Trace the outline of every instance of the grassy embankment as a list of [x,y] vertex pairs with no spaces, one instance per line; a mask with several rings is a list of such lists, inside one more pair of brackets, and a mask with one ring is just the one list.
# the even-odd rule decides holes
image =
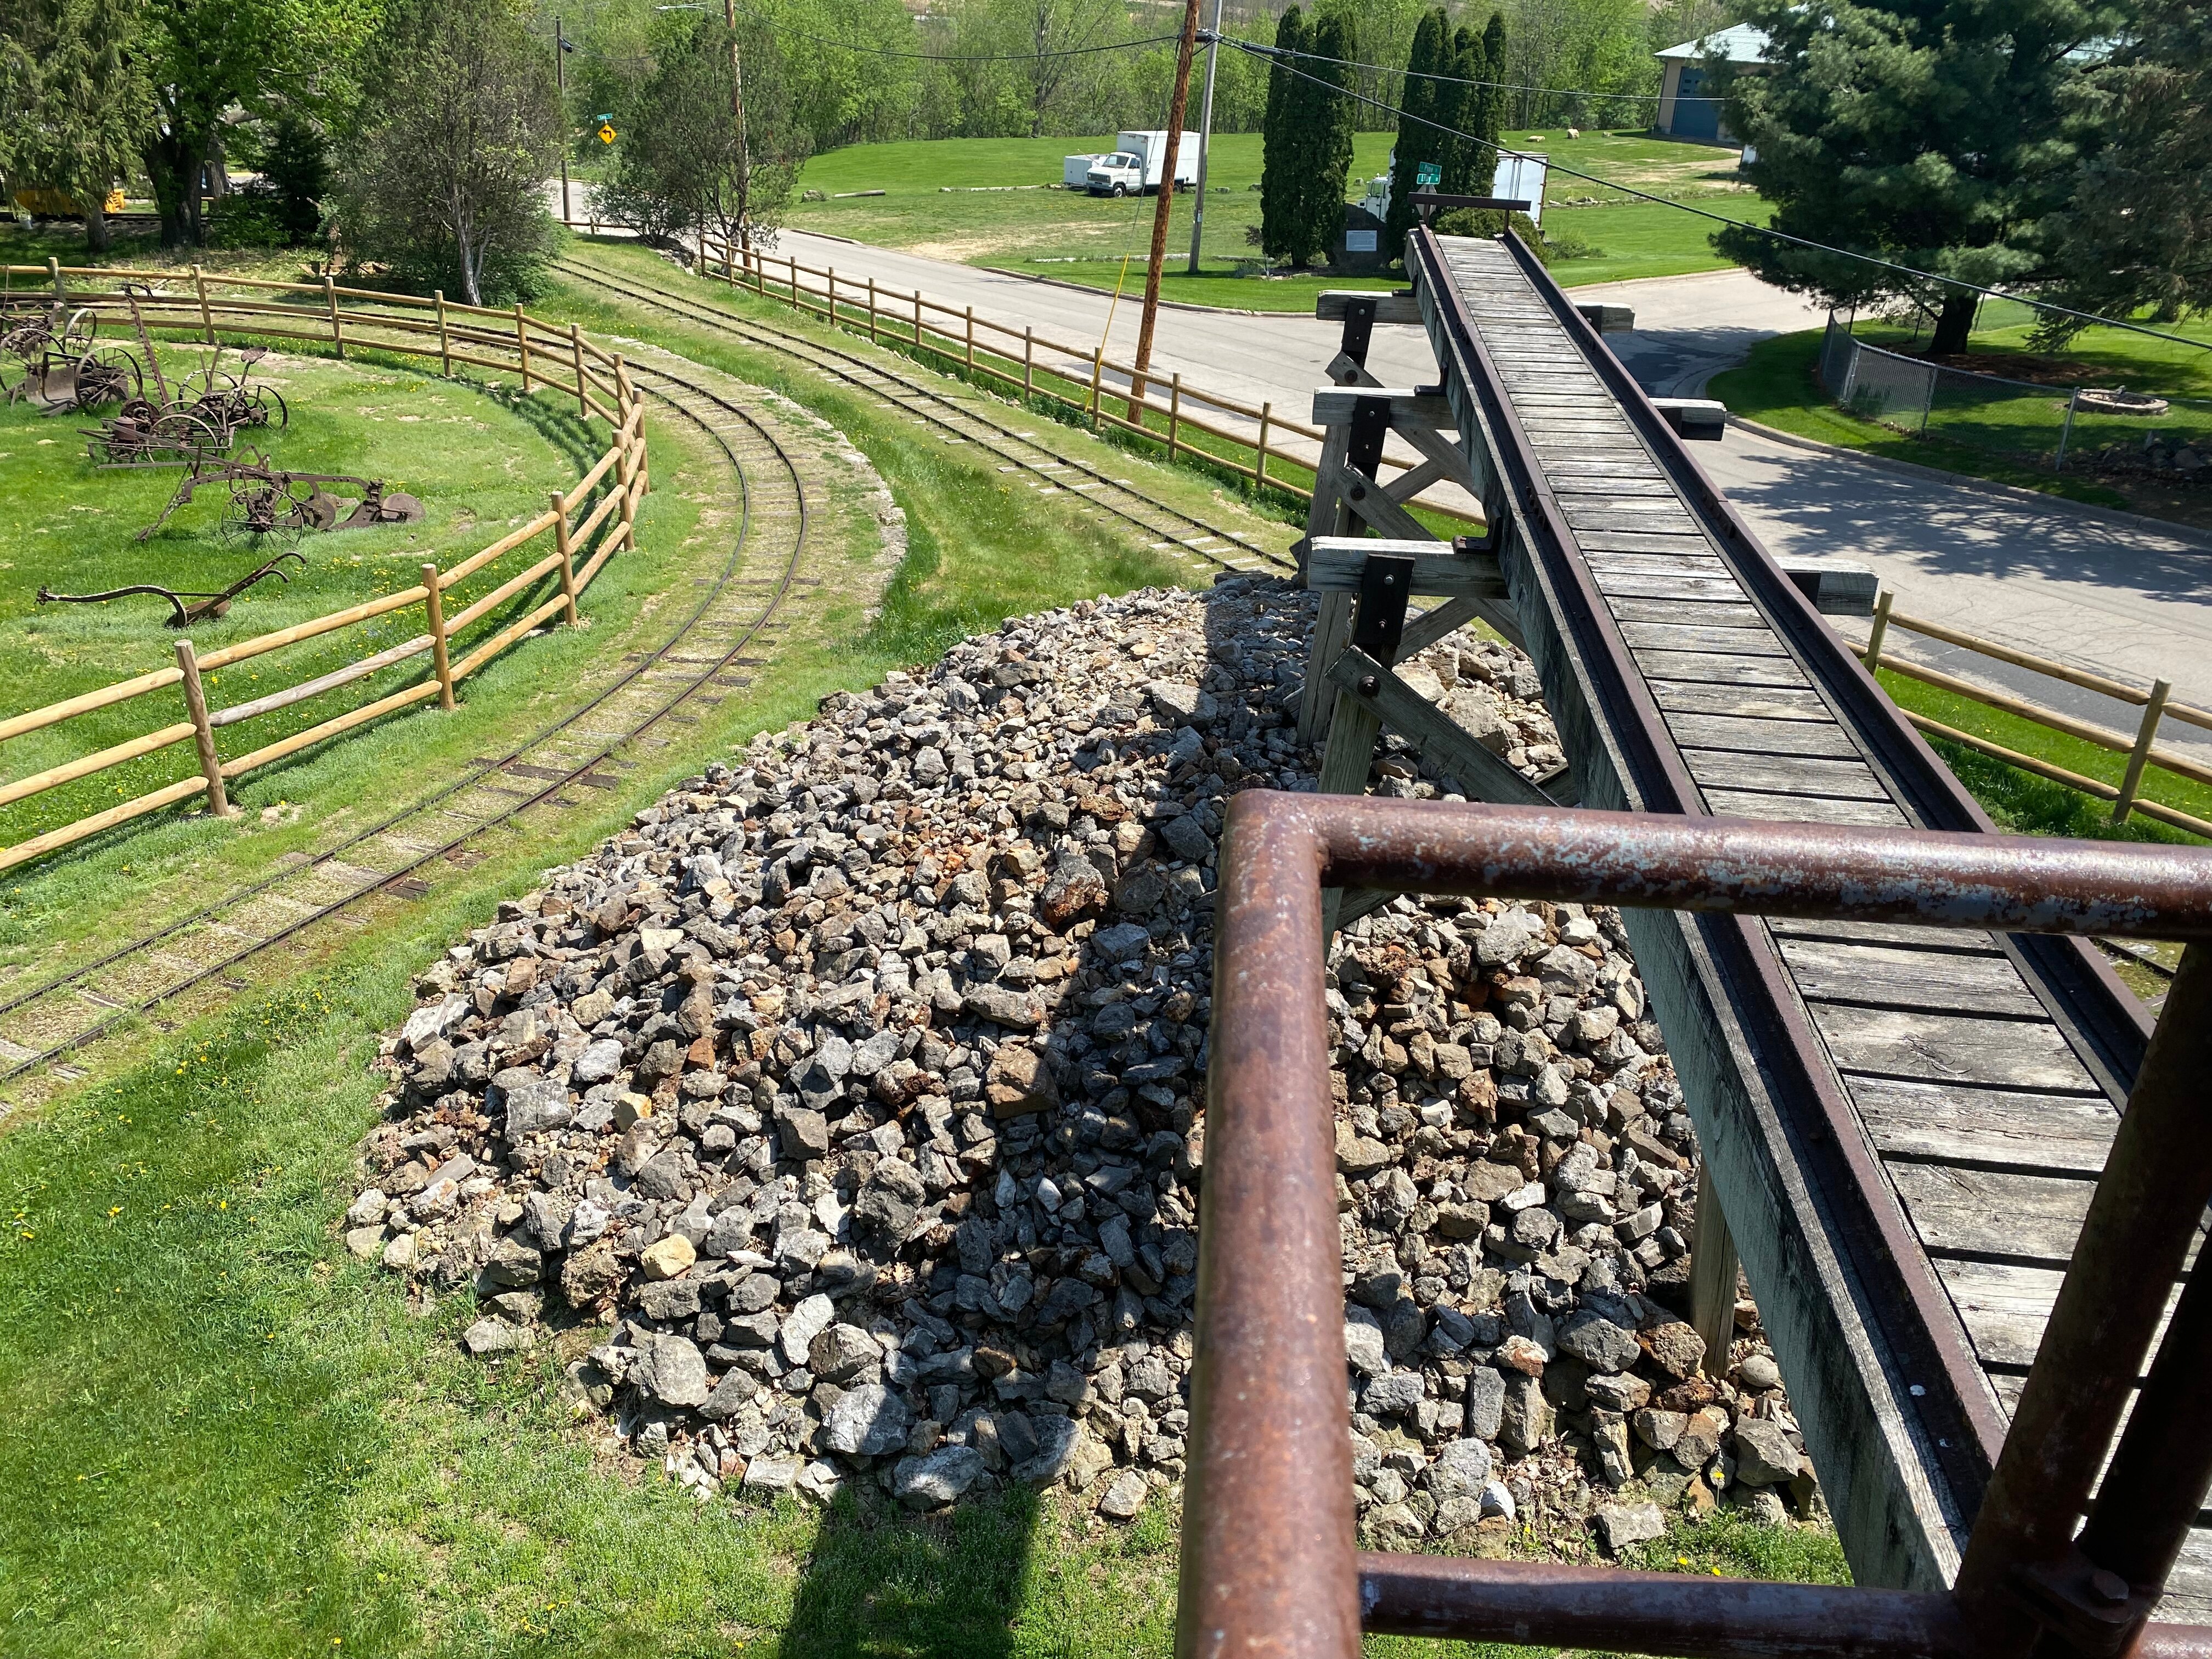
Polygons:
[[[811,158],[799,183],[832,199],[794,204],[788,221],[794,228],[847,235],[860,241],[1111,289],[1128,254],[1132,281],[1139,286],[1156,205],[1151,198],[1097,198],[1055,187],[1062,155],[1112,148],[1112,134],[1087,138],[938,140],[849,146]],[[1258,224],[1261,144],[1257,134],[1217,134],[1209,167],[1205,254],[1199,276],[1186,275],[1194,198],[1185,193],[1174,200],[1164,295],[1172,300],[1252,309],[1310,312],[1316,287],[1397,287],[1399,278],[1340,279],[1314,274],[1263,277],[1245,231]],[[1568,285],[1705,270],[1726,264],[1706,243],[1712,225],[1695,216],[1555,173],[1545,225],[1552,237],[1593,250],[1553,267]],[[1574,140],[1558,130],[1504,135],[1507,145],[1544,151],[1563,165],[1741,217],[1764,215],[1760,199],[1736,180],[1733,152],[1632,132],[1586,132]],[[1387,168],[1391,134],[1358,134],[1352,173],[1354,187]],[[838,198],[838,192],[875,189],[884,197]]]
[[[556,844],[492,845],[490,860],[220,1015],[168,1036],[135,1066],[0,1137],[0,1304],[12,1336],[0,1363],[0,1654],[467,1655],[1083,1654],[1164,1652],[1172,1603],[1173,1518],[1157,1510],[1128,1531],[1090,1530],[1053,1502],[1014,1496],[933,1522],[846,1506],[827,1516],[723,1502],[702,1507],[607,1460],[568,1419],[550,1350],[489,1370],[461,1361],[453,1342],[468,1297],[418,1309],[336,1246],[331,1223],[347,1196],[350,1146],[373,1117],[374,1039],[406,1010],[410,972],[548,863],[580,852],[637,802],[633,795],[581,811]],[[1000,615],[1176,574],[1075,518],[1038,507],[988,465],[726,341],[633,319],[629,329],[802,395],[871,453],[908,512],[914,552],[875,624],[837,615],[632,782],[637,793],[805,709],[830,685],[858,685]],[[1841,1568],[1823,1537],[1719,1524],[1650,1549],[1654,1563],[1832,1578]],[[614,317],[567,294],[548,303],[595,325]]]

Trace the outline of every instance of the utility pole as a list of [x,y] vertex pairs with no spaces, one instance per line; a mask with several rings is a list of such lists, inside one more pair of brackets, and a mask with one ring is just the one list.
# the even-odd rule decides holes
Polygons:
[[572,221],[568,161],[571,125],[566,106],[565,89],[565,57],[573,48],[563,35],[561,17],[556,16],[556,80],[562,123],[562,136],[561,168],[562,221],[565,226]]
[[1133,405],[1145,396],[1145,377],[1149,367],[1155,328],[1182,123],[1186,116],[1188,86],[1194,55],[1200,0],[1187,0],[1170,109],[1164,155],[1146,274],[1146,283],[1131,390]]
[[1206,191],[1211,124],[1224,0],[1215,0],[1201,102],[1200,147],[1196,185],[1197,195],[1188,271],[1193,276],[1199,274]]
[[735,0],[724,0],[726,22],[729,33],[732,76],[732,112],[737,147],[737,219],[739,246],[750,248],[750,179],[749,141],[744,99],[742,66]]

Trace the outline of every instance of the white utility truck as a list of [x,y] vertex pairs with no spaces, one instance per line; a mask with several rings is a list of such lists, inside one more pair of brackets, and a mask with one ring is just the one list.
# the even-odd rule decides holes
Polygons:
[[[1089,194],[1121,197],[1132,193],[1152,193],[1160,188],[1169,135],[1165,130],[1118,132],[1116,152],[1098,158],[1087,173],[1085,187]],[[1197,132],[1184,131],[1178,146],[1174,185],[1180,189],[1194,186],[1198,176],[1200,143]]]

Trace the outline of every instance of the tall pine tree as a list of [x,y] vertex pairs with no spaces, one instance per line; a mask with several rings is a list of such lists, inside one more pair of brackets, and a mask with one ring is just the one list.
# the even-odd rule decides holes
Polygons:
[[[1777,209],[1771,224],[1783,232],[1936,274],[1990,286],[2033,283],[2053,275],[2039,225],[2065,207],[2080,137],[2069,116],[2098,45],[2130,33],[2133,9],[2113,0],[1747,0],[1746,18],[1769,35],[1768,72],[1733,79],[1727,124],[1758,149],[1744,174]],[[1966,349],[1978,296],[1972,290],[1774,240],[1747,229],[1723,228],[1713,245],[1771,283],[1842,307],[1902,299],[1935,319],[1931,354],[1949,355]]]
[[1401,253],[1413,215],[1412,199],[1420,164],[1441,161],[1446,137],[1433,125],[1444,83],[1431,78],[1437,72],[1449,73],[1449,27],[1446,11],[1440,6],[1425,15],[1418,24],[1410,51],[1401,102],[1402,112],[1393,160],[1390,202],[1384,237],[1385,252],[1393,257]]
[[[1261,247],[1268,259],[1289,259],[1298,240],[1291,229],[1297,220],[1305,135],[1301,93],[1309,84],[1292,73],[1292,68],[1304,69],[1304,59],[1277,58],[1271,64],[1263,129],[1263,170],[1261,185]],[[1274,45],[1282,52],[1304,53],[1310,46],[1308,30],[1300,8],[1293,3],[1279,18]]]
[[1301,247],[1294,263],[1303,264],[1333,248],[1342,230],[1355,128],[1355,104],[1348,94],[1355,72],[1350,66],[1359,58],[1356,15],[1345,5],[1337,5],[1319,17],[1313,33],[1313,58],[1305,67],[1313,79],[1302,82],[1309,95],[1306,112],[1311,146],[1301,189]]

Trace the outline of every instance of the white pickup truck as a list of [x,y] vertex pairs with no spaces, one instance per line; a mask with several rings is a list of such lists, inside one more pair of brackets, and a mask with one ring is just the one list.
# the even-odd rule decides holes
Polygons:
[[[1117,151],[1098,157],[1086,173],[1085,188],[1091,195],[1121,197],[1132,193],[1154,193],[1160,186],[1169,136],[1164,129],[1147,131],[1123,131],[1117,134]],[[1196,132],[1186,131],[1180,136],[1174,183],[1180,189],[1195,185],[1199,161],[1199,140]]]

